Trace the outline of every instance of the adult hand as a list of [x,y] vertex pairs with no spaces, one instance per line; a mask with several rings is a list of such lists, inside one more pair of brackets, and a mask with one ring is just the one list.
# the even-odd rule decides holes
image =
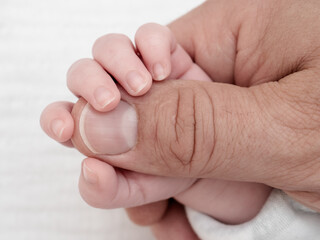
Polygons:
[[[224,179],[261,182],[283,190],[298,201],[320,212],[320,133],[320,98],[319,65],[320,3],[316,1],[231,1],[211,0],[169,25],[179,42],[214,81],[233,84],[241,87],[211,83],[205,86],[190,82],[181,84],[178,88],[169,84],[167,90],[174,93],[192,90],[187,98],[180,98],[180,106],[188,106],[189,97],[209,108],[205,110],[191,111],[196,121],[191,123],[180,121],[181,129],[191,129],[181,136],[190,141],[180,141],[174,153],[168,146],[176,140],[172,135],[158,137],[155,146],[159,154],[154,158],[144,158],[134,162],[132,169],[149,173],[187,176],[190,172],[193,176],[225,178]],[[155,116],[150,112],[144,112],[151,122],[162,123],[164,115],[177,106],[173,105],[161,110],[161,114]],[[131,212],[132,218],[139,219],[140,213],[148,211],[149,206]],[[141,146],[151,139],[140,135]],[[202,113],[213,114],[210,120],[201,118]],[[201,136],[205,133],[210,144],[205,145]],[[165,220],[158,222],[157,227],[167,225]],[[157,168],[149,168],[150,164],[155,164]],[[158,218],[151,217],[150,223]],[[150,103],[153,95],[148,98]]]

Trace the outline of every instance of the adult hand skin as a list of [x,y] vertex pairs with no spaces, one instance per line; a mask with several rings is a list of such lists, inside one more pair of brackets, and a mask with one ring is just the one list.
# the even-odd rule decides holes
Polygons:
[[[195,122],[179,121],[181,129],[191,129],[180,136],[190,141],[180,141],[174,153],[167,144],[176,140],[161,135],[164,139],[158,138],[154,146],[159,154],[153,158],[139,159],[141,165],[131,167],[135,170],[156,174],[188,176],[209,177],[246,181],[256,181],[281,189],[298,201],[320,212],[320,84],[319,80],[320,74],[320,19],[320,3],[316,1],[254,1],[248,0],[234,1],[210,0],[169,25],[179,42],[215,82],[229,83],[240,87],[215,83],[166,83],[165,89],[174,95],[186,91],[188,96],[180,97],[179,106],[189,106],[194,117]],[[149,211],[149,205],[129,211],[132,219],[139,219],[140,213]],[[161,123],[161,116],[172,110],[169,105],[149,122]],[[166,219],[156,224],[155,229],[165,231]],[[205,148],[200,148],[205,140],[199,136],[208,133],[206,140],[214,144],[207,144]],[[212,117],[207,123],[200,115],[205,112]],[[149,218],[151,224],[157,219],[156,214]],[[208,109],[197,109],[204,104]],[[153,93],[147,99],[152,102]],[[142,138],[143,144],[150,138]],[[157,166],[151,171],[150,164]],[[190,99],[194,100],[195,105],[189,103]],[[149,112],[148,119],[153,116]],[[194,149],[190,155],[189,149]],[[177,103],[171,106],[176,107]]]

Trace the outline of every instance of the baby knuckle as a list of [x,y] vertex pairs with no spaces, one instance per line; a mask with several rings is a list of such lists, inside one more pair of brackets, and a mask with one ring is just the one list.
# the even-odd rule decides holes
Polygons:
[[162,44],[168,41],[169,40],[171,40],[172,34],[169,28],[155,23],[148,23],[146,24],[141,26],[137,31],[135,37],[137,44],[141,46],[145,45],[153,47],[157,47]]
[[127,35],[123,34],[118,34],[112,33],[100,37],[97,39],[93,45],[92,49],[92,53],[94,57],[100,59],[98,58],[102,57],[107,54],[108,55],[115,55],[115,54],[119,49],[123,49],[121,47],[129,45],[130,46],[132,45],[131,41]]
[[96,66],[96,62],[95,64],[94,60],[87,58],[83,58],[73,63],[68,70],[67,74],[67,78],[72,80],[75,79],[79,79],[81,75],[82,76],[86,76],[91,73],[94,72],[95,72]]
[[158,24],[152,23],[147,23],[142,25],[137,29],[136,33],[136,37],[141,37],[147,32],[150,30],[151,30]]
[[136,36],[140,36],[141,33],[141,36],[147,33],[151,32],[155,33],[159,32],[159,30],[169,29],[167,27],[156,23],[151,22],[149,23],[143,24],[143,25],[139,27],[136,33]]

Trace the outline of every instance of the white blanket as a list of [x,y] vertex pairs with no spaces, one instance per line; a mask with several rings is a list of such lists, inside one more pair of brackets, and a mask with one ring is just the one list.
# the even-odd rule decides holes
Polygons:
[[16,240],[57,239],[61,240],[140,239],[153,239],[148,229],[135,226],[127,220],[123,210],[100,210],[91,208],[83,202],[78,193],[77,182],[82,156],[74,150],[65,148],[51,140],[39,128],[39,117],[42,110],[48,103],[57,100],[76,100],[66,88],[65,74],[69,66],[77,59],[91,56],[91,46],[96,38],[109,32],[119,32],[127,34],[132,38],[138,26],[149,21],[165,24],[204,1],[201,0],[164,0],[158,1],[140,0],[0,0],[0,7],[0,172],[0,240]]

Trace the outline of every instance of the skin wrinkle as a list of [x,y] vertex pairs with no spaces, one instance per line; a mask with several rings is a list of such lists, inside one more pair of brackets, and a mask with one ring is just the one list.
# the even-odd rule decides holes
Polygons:
[[[312,89],[312,91],[311,91],[307,89],[308,94],[307,94],[311,101],[309,102],[308,103],[308,108],[310,111],[309,117],[315,122],[318,123],[318,127],[320,123],[320,103],[319,88],[318,86],[317,90]],[[309,73],[313,78],[313,80],[309,82],[308,83],[308,84],[312,84],[316,86],[317,86],[318,82],[319,82],[320,72],[317,68],[313,67],[309,69]]]
[[[133,174],[123,174],[127,176],[126,177],[127,181],[130,186],[129,186],[130,190],[132,188],[136,189],[136,192],[139,192],[141,197],[141,200],[140,205],[141,203],[143,204],[147,202],[147,196],[145,190],[145,188],[141,186],[141,184],[139,180],[139,178],[135,177],[137,175]],[[131,195],[130,195],[132,191],[130,191],[129,194],[129,199]],[[133,182],[135,186],[135,187],[132,186]],[[131,180],[129,179],[133,180],[133,181],[129,181]],[[127,171],[124,172],[127,173]],[[130,183],[130,182],[131,182],[131,186]]]
[[170,145],[169,149],[170,147],[170,152],[173,154],[175,159],[179,161],[182,166],[185,166],[184,161],[180,158],[182,157],[178,156],[178,154],[174,151],[176,151],[172,145]]
[[154,147],[154,149],[160,149],[161,145],[159,141],[159,133],[160,133],[159,129],[161,129],[161,127],[159,123],[159,121],[157,115],[159,111],[159,106],[157,105],[155,105],[153,115],[155,116],[154,120],[155,118],[154,124],[155,122],[155,126],[154,130],[155,128],[154,137],[154,144],[160,147]]
[[[209,164],[213,160],[214,152],[215,154],[216,140],[217,142],[216,133],[216,129],[215,112],[213,100],[208,91],[206,88],[202,87],[202,89],[207,97],[208,101],[209,99],[209,104],[211,104],[210,110],[212,111],[211,117],[212,115],[213,131],[213,145],[210,152],[209,156],[201,170],[199,172],[200,174],[205,176],[208,172],[213,172],[216,167],[212,168],[208,168]],[[203,129],[205,129],[204,127]],[[217,160],[216,162],[218,162]]]
[[[126,184],[128,188],[128,198],[133,195],[133,196],[135,195],[131,193],[134,192],[132,188],[133,188],[132,183],[135,181],[129,181],[129,179],[127,175],[125,174],[126,172],[126,170],[120,170],[121,172],[122,177],[126,183]],[[117,191],[117,193],[120,193],[120,191]]]
[[[212,43],[208,43],[209,38],[206,36],[207,32],[205,28],[205,24],[203,22],[197,26],[199,27],[197,28],[196,28],[201,34],[191,36],[191,39],[193,54],[188,54],[193,57],[192,58],[193,62],[198,63],[202,62],[202,57],[203,55],[207,55],[208,50]],[[206,67],[203,64],[203,69],[210,77],[212,81],[215,81],[215,76],[213,76],[208,72]],[[205,36],[200,39],[201,43],[199,45],[199,38],[198,36],[202,36],[203,35]],[[204,11],[205,9],[206,8],[201,8],[200,11]],[[202,28],[200,32],[198,29],[199,29],[200,26]],[[203,12],[203,15],[208,14],[205,12]],[[197,36],[198,37],[196,41],[196,39],[195,36]],[[205,19],[203,18],[202,20],[204,21]]]
[[[170,165],[167,161],[167,158],[165,157],[163,148],[161,142],[159,138],[157,138],[157,141],[156,139],[155,144],[159,147],[154,147],[154,150],[158,150],[158,153],[154,156],[160,156],[161,163],[162,161],[169,171],[171,169]],[[156,117],[155,123],[156,121],[156,126],[159,126],[159,123]],[[157,160],[157,157],[155,157],[153,158]],[[171,148],[171,145],[170,146]]]
[[[235,84],[234,79],[235,81],[235,66],[236,58],[238,50],[238,37],[242,24],[241,22],[236,28],[236,30],[230,29],[225,29],[229,31],[227,33],[226,31],[224,38],[221,42],[226,43],[224,42],[228,42],[232,43],[230,45],[232,49],[232,53],[223,51],[223,46],[221,49],[221,44],[219,44],[219,49],[223,56],[228,60],[232,70],[231,71],[228,75],[230,75],[230,76],[227,82],[232,83],[230,84]],[[229,13],[225,18],[226,21],[233,18],[233,15],[234,11],[229,11]]]
[[306,182],[306,190],[307,190],[309,186],[310,190],[319,190],[320,186],[320,184],[319,183],[312,186],[310,186],[308,179],[312,179],[313,178],[319,174],[319,168],[313,166],[319,165],[319,159],[314,158],[313,160],[309,160],[307,164],[304,162],[298,162],[294,167],[295,171],[292,173],[297,173],[292,176],[296,179],[296,182]]
[[[287,168],[282,171],[278,168],[273,170],[279,174],[277,174],[279,178],[288,178],[288,168],[291,169],[296,169],[296,166],[292,166],[291,168],[287,166],[285,167]],[[270,118],[272,120],[268,120],[274,122],[275,120],[280,122],[280,124],[275,126],[282,126],[284,121],[283,120],[282,118],[276,119],[275,119],[273,115],[269,114],[269,118],[263,118],[261,119],[268,119]],[[256,91],[252,91],[254,97],[256,98],[257,106],[262,109],[268,107],[264,105],[263,106],[260,104],[266,101],[259,101],[255,92]],[[291,144],[289,145],[294,145],[293,142],[291,141],[293,141],[291,136],[286,136],[288,137],[282,136],[286,138],[282,141],[285,142],[287,146],[290,143],[288,142],[292,142]],[[275,92],[272,87],[268,87],[267,89],[265,88],[264,90],[272,90],[272,94],[274,94],[279,98],[284,97],[275,93]],[[280,146],[278,151],[273,153],[278,156],[283,152],[283,148]],[[274,129],[273,133],[274,132],[278,132],[280,130]],[[268,124],[267,122],[265,124],[270,126],[274,126],[272,124]],[[281,102],[280,100],[276,100],[274,97],[275,102]],[[270,111],[265,111],[265,115],[267,113],[270,113]],[[268,131],[270,134],[271,129],[269,127]],[[268,182],[271,180],[269,179],[264,182]],[[277,84],[279,83],[274,83],[271,85]],[[270,84],[267,85],[270,86]],[[275,158],[270,158],[273,159]]]
[[[152,146],[153,151],[157,151],[152,158],[153,159],[160,160],[166,167],[169,171],[171,168],[169,162],[168,164],[168,160],[165,156],[165,153],[162,142],[163,142],[162,138],[163,136],[163,132],[158,129],[163,129],[162,125],[164,123],[159,121],[160,117],[157,117],[162,114],[162,110],[163,101],[159,101],[159,104],[157,104],[153,105],[154,112],[153,110],[154,117],[151,119],[155,120],[151,123],[155,126],[149,128],[156,130],[151,134],[151,139],[153,143],[153,148]],[[138,113],[139,117],[140,115],[142,116],[143,115],[143,111],[142,110],[146,107],[144,106],[138,108],[141,110],[141,113]],[[145,129],[145,127],[142,128]]]
[[[177,159],[180,163],[181,165],[185,167],[186,165],[180,155],[181,154],[177,154],[176,149],[180,144],[179,142],[181,138],[181,136],[179,137],[184,128],[180,126],[182,125],[180,123],[182,119],[182,118],[180,115],[180,111],[182,111],[181,100],[181,93],[179,88],[177,92],[177,97],[175,107],[176,105],[175,112],[174,126],[175,134],[175,140],[177,144],[170,144],[169,147],[170,151],[173,155],[175,159]],[[181,133],[179,135],[178,131],[179,132]],[[179,130],[178,129],[179,127]]]
[[[291,111],[293,115],[292,118],[294,121],[296,123],[298,122],[299,124],[292,124],[291,129],[298,130],[312,130],[319,127],[319,116],[316,116],[317,111],[313,110],[315,109],[309,109],[318,104],[316,99],[312,99],[311,94],[312,93],[306,94],[305,93],[305,97],[301,98],[299,93],[295,93],[295,95],[291,93],[289,93],[288,100],[288,105],[290,109],[294,110],[295,111]],[[306,123],[305,118],[315,120],[315,125],[310,125],[310,122],[308,122],[308,126],[304,123]],[[301,121],[296,121],[299,119]],[[298,101],[296,100],[294,99],[298,99]]]
[[[241,168],[241,161],[234,162],[230,165],[230,159],[236,159],[238,154],[236,148],[237,148],[239,144],[233,144],[237,138],[238,139],[239,139],[238,135],[241,135],[240,127],[238,123],[236,124],[234,123],[234,119],[243,119],[242,115],[247,115],[247,113],[242,114],[239,108],[233,109],[233,111],[228,111],[227,109],[222,108],[218,109],[216,109],[220,112],[219,116],[216,116],[215,121],[215,122],[219,122],[217,118],[223,115],[224,121],[228,127],[228,131],[227,132],[231,133],[232,131],[232,134],[224,134],[231,137],[225,143],[224,141],[225,146],[221,147],[226,150],[220,151],[220,154],[224,151],[224,155],[220,155],[221,156],[216,157],[215,161],[219,164],[215,166],[215,169],[222,168],[224,173],[235,168]],[[216,140],[216,146],[218,141],[220,140]],[[216,124],[216,129],[218,129],[217,125]],[[238,143],[242,144],[242,141]],[[219,157],[220,159],[219,163],[218,161]],[[217,136],[215,138],[219,139]]]
[[[159,123],[156,119],[155,124],[155,129],[154,127],[155,131],[154,136],[155,144],[158,145],[159,145],[158,136],[158,132],[160,128],[159,125]],[[157,110],[157,108],[154,108],[154,116],[156,116]]]
[[[195,35],[191,35],[190,41],[191,47],[187,46],[181,46],[186,50],[188,54],[192,59],[193,62],[198,62],[198,52],[197,50],[198,46],[203,45],[198,43],[199,39],[196,39],[195,36],[200,36],[202,35],[197,32],[198,31],[202,33],[205,33],[204,29],[201,31],[199,31],[199,27],[203,27],[205,25],[201,24],[197,24],[192,20],[189,19],[190,29],[191,27],[194,33],[195,31]],[[195,11],[203,11],[203,9],[201,8],[199,9],[195,9]],[[178,38],[178,42],[184,42],[179,40]],[[174,30],[173,32],[175,32]],[[203,44],[203,41],[202,42]]]
[[181,195],[183,195],[190,190],[201,180],[200,178],[196,178],[194,181],[189,187],[182,191],[178,193],[175,197],[175,199],[179,200],[179,198],[184,197]]
[[[230,31],[230,40],[234,42],[234,53],[232,57],[232,65],[233,63],[232,70],[232,74],[231,84],[235,84],[235,77],[236,61],[236,57],[238,53],[238,38],[239,34],[242,24],[239,24],[239,26],[236,32],[237,33]],[[230,59],[231,61],[231,57],[229,57]]]
[[[112,198],[107,201],[104,200],[105,197],[95,197],[90,199],[85,199],[86,202],[90,205],[96,208],[113,208],[115,200],[117,197],[119,192],[117,190],[116,194],[113,195]],[[118,188],[119,182],[119,178],[116,182],[117,187],[115,188]],[[124,174],[120,171],[119,173],[121,174],[122,178],[124,178],[123,175]],[[109,206],[108,204],[106,207],[105,202],[109,202]],[[98,195],[99,194],[103,191],[97,191]],[[110,196],[106,196],[107,198]],[[101,201],[102,200],[104,201]]]
[[[250,66],[253,65],[252,62],[252,55],[257,51],[258,45],[255,45],[254,49],[251,52],[251,54],[245,58],[242,57],[242,55],[247,55],[246,52],[249,49],[245,48],[245,49],[241,46],[239,46],[243,43],[238,40],[242,38],[241,37],[243,30],[243,24],[241,23],[239,27],[239,31],[237,36],[236,49],[235,61],[234,63],[233,84],[243,86],[246,80],[242,79],[244,77],[240,77],[243,70],[244,71],[249,72],[245,69],[249,68],[246,66]],[[247,72],[246,78],[251,80],[254,74],[254,73],[249,74]],[[246,83],[247,86],[251,83]],[[248,58],[249,59],[251,60],[249,62]]]
[[[278,85],[280,84],[277,82],[273,82],[271,83],[267,83],[264,88],[260,88],[260,91],[264,91],[260,94],[255,91],[251,91],[251,92],[253,96],[256,100],[257,105],[260,110],[261,113],[264,113],[265,116],[260,119],[264,121],[263,125],[265,126],[269,126],[268,129],[269,135],[271,138],[270,134],[271,130],[271,126],[273,129],[273,134],[272,135],[279,135],[277,134],[279,130],[278,128],[279,126],[284,127],[283,123],[284,121],[283,116],[279,116],[279,119],[276,114],[272,114],[272,112],[267,110],[268,111],[263,111],[264,109],[268,109],[270,105],[274,104],[265,100],[267,99],[262,99],[258,96],[270,95],[271,94],[267,94],[267,92],[272,94],[274,103],[282,103],[283,95],[277,93],[279,92],[274,91],[275,88],[279,89]],[[285,136],[285,134],[282,135],[284,143],[285,139],[290,140],[291,136]],[[281,147],[279,147],[279,151],[277,152],[277,156],[279,152],[283,151]],[[280,124],[268,124],[271,122],[277,122]],[[284,133],[289,133],[286,131],[284,131]],[[283,108],[281,109],[285,109],[287,108]]]
[[[280,168],[274,169],[274,172],[277,173],[276,178],[280,182],[286,181],[286,185],[284,186],[279,185],[278,182],[274,182],[273,179],[267,179],[267,182],[275,187],[287,190],[292,190],[296,189],[297,183],[305,189],[314,190],[314,188],[319,188],[318,183],[311,179],[317,179],[317,175],[319,175],[319,168],[314,166],[319,165],[319,159],[310,160],[309,156],[310,154],[308,150],[307,153],[304,157],[309,159],[307,161],[295,160],[296,156],[299,151],[290,153],[293,155],[290,159],[294,160],[287,163],[285,168]],[[292,150],[295,148],[290,146]],[[279,161],[283,161],[282,159],[278,159]],[[311,181],[313,184],[309,185]],[[283,152],[280,149],[279,152]],[[294,143],[290,145],[295,145]],[[288,172],[291,173],[292,174],[288,174]],[[298,159],[302,159],[301,157]]]
[[[276,179],[279,179],[284,180],[291,183],[290,185],[288,184],[284,187],[280,184],[274,183],[273,186],[276,187],[282,187],[282,188],[285,192],[289,191],[293,191],[296,190],[296,185],[299,184],[306,191],[314,192],[315,191],[319,191],[319,187],[318,185],[314,186],[315,185],[311,186],[310,184],[315,178],[315,174],[319,174],[316,169],[311,166],[311,170],[312,169],[314,173],[310,173],[306,174],[305,175],[304,168],[309,170],[308,171],[309,173],[310,169],[305,166],[304,167],[302,162],[300,165],[293,166],[288,168],[291,172],[291,170],[295,171],[296,174],[287,175],[289,173],[284,170],[281,172],[284,174],[279,174]],[[302,167],[299,166],[303,166],[303,168]]]
[[[260,130],[261,128],[262,132],[261,134],[263,134],[268,139],[277,134],[277,130],[274,126],[273,124],[270,124],[271,120],[267,120],[271,118],[270,111],[266,110],[270,106],[265,104],[266,103],[265,99],[261,100],[262,99],[258,96],[264,96],[265,91],[267,87],[261,88],[260,87],[258,93],[256,87],[251,87],[249,93],[251,94],[252,98],[252,103],[253,101],[258,109],[257,113],[258,112],[262,113],[264,114],[257,115],[255,115],[259,117],[259,121],[261,124]],[[267,86],[270,84],[279,84],[277,83],[266,83],[265,86]],[[279,147],[279,151],[282,151],[281,147],[280,149]],[[275,155],[279,155],[277,151]],[[268,126],[267,128],[262,126]],[[261,94],[259,95],[259,91]]]
[[[176,154],[176,156],[182,154],[182,156],[178,157],[178,159],[184,167],[189,166],[189,171],[190,169],[190,165],[195,149],[194,142],[193,140],[191,144],[187,144],[192,147],[191,155],[190,157],[186,156],[187,157],[182,157],[186,153],[181,153],[181,149],[180,151],[181,146],[180,141],[182,141],[186,138],[187,143],[190,139],[194,140],[194,136],[189,136],[190,132],[194,133],[194,119],[193,122],[193,126],[188,122],[187,118],[191,117],[187,115],[186,116],[186,112],[190,107],[185,105],[185,100],[183,99],[187,99],[182,95],[184,93],[180,92],[185,90],[178,89],[177,94],[178,92],[179,100],[176,104],[177,104],[177,113],[176,124],[180,125],[180,122],[182,122],[181,126],[182,125],[184,127],[180,127],[180,133],[178,137],[178,141],[177,141],[180,154]],[[193,131],[188,130],[191,126]],[[194,109],[194,106],[191,106],[191,110],[192,109]],[[192,98],[194,98],[194,94],[192,94]],[[186,133],[184,129],[188,129]],[[194,112],[193,110],[193,114],[194,116]],[[183,110],[188,109],[185,111]],[[191,96],[186,96],[189,97]]]
[[[306,49],[303,56],[296,56],[297,55],[291,46],[287,46],[287,47],[279,49],[277,54],[282,56],[278,60],[282,62],[273,68],[271,61],[269,69],[275,68],[276,69],[275,73],[270,75],[269,77],[264,73],[268,67],[263,67],[263,65],[258,65],[260,70],[257,74],[259,77],[255,79],[255,84],[264,82],[272,80],[276,81],[292,73],[302,70],[306,68],[305,64],[307,60],[313,51],[309,51],[312,49]],[[265,59],[273,59],[268,56],[273,54],[268,51],[270,50],[275,43],[280,42],[290,42],[290,39],[287,37],[291,35],[290,29],[283,29],[275,41],[264,37],[262,38],[263,40],[259,46],[263,50],[260,54],[265,53]],[[268,32],[272,31],[275,25],[281,24],[283,15],[279,14],[277,9],[273,7],[269,7],[270,9],[269,11],[272,17],[268,19],[274,19],[274,21],[270,21],[266,22],[266,30],[264,31],[264,35]],[[265,76],[260,79],[260,74],[261,75]],[[265,64],[266,61],[261,61]],[[292,55],[296,57],[293,58]]]
[[[234,77],[234,70],[236,51],[236,41],[233,32],[228,28],[223,27],[223,25],[230,24],[230,20],[234,20],[233,12],[234,13],[233,9],[228,9],[227,13],[222,18],[224,19],[213,18],[212,23],[215,27],[215,31],[220,33],[217,34],[217,38],[213,39],[209,36],[211,31],[206,28],[207,25],[205,16],[202,18],[202,22],[200,25],[202,28],[201,32],[203,36],[201,44],[197,44],[195,53],[197,57],[195,59],[197,63],[202,63],[202,67],[210,76],[213,81],[218,82],[224,82],[233,83]],[[228,70],[223,72],[219,70],[210,71],[211,66],[206,64],[204,60],[206,58],[210,58],[210,53],[215,53],[215,55],[219,55],[220,59],[224,63],[224,67],[228,66]],[[207,15],[217,14],[221,13],[212,12],[209,5],[207,8],[202,8],[203,16]],[[225,47],[226,44],[230,47]]]
[[[175,131],[175,135],[177,143],[179,141],[177,128],[178,124],[179,114],[179,108],[178,108],[180,105],[180,91],[178,91],[177,105],[175,117],[174,121],[175,121],[174,127]],[[181,129],[180,125],[179,128]]]
[[[261,99],[261,96],[268,96],[267,92],[268,90],[274,92],[272,89],[273,85],[277,85],[280,83],[276,82],[268,82],[270,83],[265,83],[263,88],[258,88],[254,86],[249,88],[250,92],[252,96],[255,100],[256,105],[260,110],[260,112],[265,114],[271,118],[270,111],[264,111],[266,108],[267,110],[270,104],[271,103],[265,104],[267,103],[265,98]],[[279,102],[279,98],[278,101],[274,98],[276,97],[281,97],[276,94],[275,92],[276,96],[272,98],[273,99],[276,101],[274,102]],[[268,118],[263,118],[266,119]]]
[[[197,93],[196,95],[194,91],[193,90],[192,88],[192,107],[193,123],[192,130],[193,128],[192,134],[193,132],[192,152],[191,157],[190,155],[190,160],[188,161],[189,165],[189,175],[191,175],[191,173],[192,165],[194,161],[194,157],[197,151],[197,134],[199,129],[199,125],[196,123],[198,122],[197,119],[198,114],[197,109],[198,109],[196,105],[196,99]],[[200,133],[202,133],[201,131]]]
[[[230,156],[224,160],[239,158],[238,164],[232,163],[233,167],[240,169],[238,170],[243,169],[243,172],[246,172],[247,166],[245,163],[245,159],[241,158],[242,154],[246,156],[246,152],[250,152],[250,148],[253,147],[247,144],[248,141],[256,144],[256,149],[260,149],[260,154],[255,153],[257,152],[252,152],[252,157],[256,156],[256,157],[260,158],[260,155],[263,156],[265,152],[268,155],[269,150],[266,145],[258,141],[255,141],[255,139],[259,139],[265,130],[264,126],[268,126],[267,122],[266,122],[264,117],[255,113],[259,112],[263,113],[265,111],[257,111],[255,104],[256,100],[256,97],[253,93],[251,98],[249,94],[250,103],[251,103],[249,109],[253,109],[248,112],[244,112],[243,114],[239,114],[241,111],[232,112],[230,113],[227,121],[232,121],[234,119],[239,119],[241,124],[235,124],[231,123],[231,125],[237,127],[233,132],[237,133],[237,135],[232,134],[235,137],[228,141],[233,142],[235,141],[232,139],[243,139],[238,144],[234,145],[234,148],[227,147],[229,155]],[[264,169],[261,168],[258,160],[254,165],[257,170],[252,180],[256,179],[260,179],[264,174]],[[253,135],[251,131],[248,136],[246,129],[252,128],[252,127],[258,130],[257,134]],[[232,168],[227,166],[229,165],[224,163],[225,167],[224,171],[229,171],[229,168],[232,172]],[[243,120],[252,118],[249,116],[255,116],[255,118],[248,122]],[[252,126],[251,123],[259,123]],[[244,179],[248,180],[247,176],[244,176]],[[259,107],[257,103],[257,106],[263,110],[263,107]],[[271,139],[268,135],[266,139]],[[236,115],[235,117],[231,116],[234,114]],[[240,148],[243,151],[239,151]],[[250,95],[250,90],[248,92]],[[270,129],[268,129],[268,134]]]
[[[271,80],[272,78],[270,76],[266,76],[266,74],[262,74],[259,72],[263,69],[262,67],[266,62],[268,50],[264,52],[260,50],[265,45],[267,38],[266,38],[269,26],[272,18],[265,18],[259,14],[264,11],[260,9],[267,9],[263,6],[264,2],[260,0],[260,3],[257,7],[255,11],[252,11],[251,15],[255,14],[253,22],[255,26],[245,28],[243,27],[251,24],[242,22],[240,23],[238,35],[236,39],[247,39],[241,35],[247,35],[250,30],[259,28],[260,36],[257,36],[255,42],[248,42],[240,42],[239,40],[236,42],[237,50],[235,59],[234,78],[234,84],[241,86],[251,86],[263,83]],[[270,14],[275,13],[271,9],[267,12]],[[262,27],[265,30],[261,30]],[[259,78],[255,77],[259,75]],[[249,50],[249,54],[247,53]]]
[[283,52],[284,57],[281,58],[281,62],[280,66],[287,66],[284,68],[279,68],[276,74],[276,78],[278,79],[273,79],[276,81],[290,75],[295,73],[301,71],[301,67],[303,66],[303,59],[306,57],[304,56],[298,57],[297,60],[291,63],[287,63],[287,59],[291,58],[290,57],[289,49],[284,49],[284,54]]
[[168,27],[168,31],[171,33],[169,33],[171,37],[171,39],[174,39],[171,41],[170,50],[170,54],[173,55],[174,55],[176,51],[178,48],[178,43],[177,43],[175,38],[172,33],[170,29]]
[[[289,109],[284,113],[277,112],[271,115],[272,119],[278,121],[279,125],[295,132],[299,131],[300,132],[307,130],[311,130],[315,128],[314,126],[310,126],[310,121],[307,121],[309,125],[307,127],[306,123],[305,118],[310,119],[310,115],[312,116],[314,113],[314,111],[308,111],[308,106],[310,105],[314,106],[314,102],[310,103],[311,102],[305,99],[310,97],[305,93],[303,98],[300,97],[300,89],[298,89],[299,92],[292,92],[294,91],[289,92],[284,89],[280,93],[271,88],[270,88],[275,96],[276,94],[280,100],[284,105],[283,109]],[[277,90],[279,91],[281,88],[278,87]],[[282,116],[285,115],[285,118]],[[320,125],[316,126],[317,127]]]
[[[266,58],[266,54],[265,54],[261,52],[257,54],[259,48],[261,48],[259,43],[251,50],[247,49],[250,53],[245,55],[247,56],[236,62],[237,67],[237,73],[235,73],[235,81],[236,85],[246,87],[256,85],[258,85],[262,83],[270,81],[272,75],[261,74],[264,70],[263,66],[266,66],[267,63]],[[251,73],[250,76],[247,72],[246,74],[247,79],[243,79],[238,77],[242,71],[247,71]],[[258,77],[256,77],[260,75],[264,76],[262,78]],[[244,51],[238,53],[238,55],[242,55],[240,54]],[[253,72],[252,69],[256,69]],[[256,67],[251,67],[254,66]]]
[[[128,185],[129,193],[129,197],[131,194],[131,189],[129,185],[129,183],[126,177],[125,176],[125,170],[121,169],[119,169],[119,173],[121,176],[121,181],[118,177],[118,180],[116,182],[118,187],[119,183],[119,179],[121,182],[122,180],[126,181],[127,187]],[[110,206],[106,207],[108,208],[112,208],[114,203],[118,196],[120,192],[118,191],[116,191],[116,195],[115,193],[112,198],[110,200]],[[118,188],[117,186],[116,190]]]
[[[177,88],[177,95],[179,95],[176,100],[176,114],[175,121],[172,128],[175,128],[177,133],[175,141],[169,144],[169,148],[170,152],[180,165],[185,168],[188,167],[189,173],[191,173],[191,163],[194,159],[195,149],[194,141],[195,135],[194,137],[195,132],[194,113],[194,99],[195,94],[193,89],[183,89]],[[186,145],[190,147],[184,149],[187,151],[183,151],[182,146]],[[190,119],[193,118],[192,122]],[[192,100],[189,99],[192,98]]]

